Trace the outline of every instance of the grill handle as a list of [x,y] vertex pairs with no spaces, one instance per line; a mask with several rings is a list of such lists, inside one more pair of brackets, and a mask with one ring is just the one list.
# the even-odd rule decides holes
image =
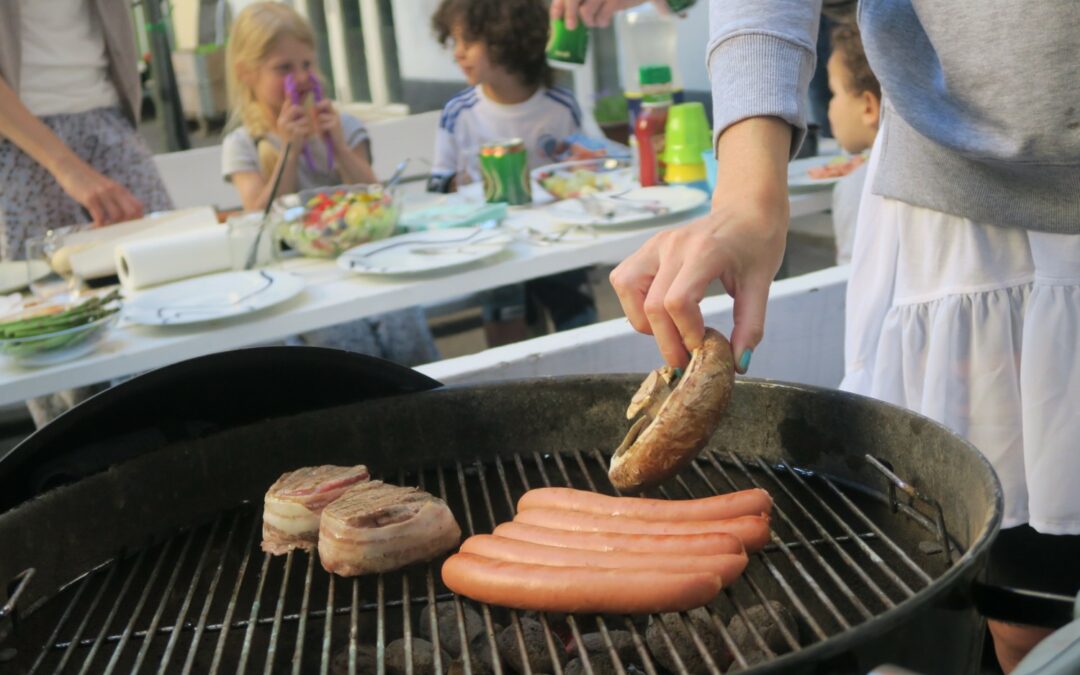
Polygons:
[[1012,623],[1018,623],[1053,628],[1062,627],[1077,618],[1077,599],[1062,595],[989,584],[975,581],[972,588],[972,595],[976,608],[985,617]]
[[[992,607],[1007,612],[1022,607],[1034,607],[1035,602],[1045,603],[1044,611],[1060,612],[1062,599],[1070,606],[1069,615],[1071,621],[1038,644],[1013,671],[1013,675],[1074,675],[1080,666],[1080,594],[1074,599],[1062,596],[977,584],[976,596],[997,604]],[[912,671],[886,663],[872,670],[868,675],[920,675]],[[1038,621],[1023,621],[1034,624]],[[993,618],[1002,617],[987,614]]]

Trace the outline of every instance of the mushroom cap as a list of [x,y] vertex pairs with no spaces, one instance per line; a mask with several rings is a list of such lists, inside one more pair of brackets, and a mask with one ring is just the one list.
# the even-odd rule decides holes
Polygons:
[[[640,431],[628,446],[625,442],[613,455],[609,470],[609,479],[619,491],[638,492],[662,482],[686,467],[706,445],[718,426],[727,408],[734,383],[734,358],[729,341],[715,329],[707,328],[702,344],[692,352],[690,363],[674,389],[658,409],[651,422]],[[630,436],[637,432],[639,424],[631,428]]]

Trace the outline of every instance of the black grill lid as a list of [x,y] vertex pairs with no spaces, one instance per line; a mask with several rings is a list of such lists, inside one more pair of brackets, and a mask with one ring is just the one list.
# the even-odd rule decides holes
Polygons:
[[151,452],[171,443],[204,436],[256,421],[391,395],[417,392],[440,387],[440,383],[411,369],[374,357],[327,348],[274,346],[218,353],[185,361],[142,374],[88,399],[36,432],[0,458],[0,512],[50,488],[82,478],[137,455]]

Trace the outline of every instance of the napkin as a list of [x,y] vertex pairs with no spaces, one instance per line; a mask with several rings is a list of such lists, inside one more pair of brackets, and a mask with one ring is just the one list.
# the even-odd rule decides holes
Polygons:
[[124,290],[131,291],[182,279],[231,269],[231,259],[228,229],[224,224],[195,230],[124,243],[116,247],[116,269]]

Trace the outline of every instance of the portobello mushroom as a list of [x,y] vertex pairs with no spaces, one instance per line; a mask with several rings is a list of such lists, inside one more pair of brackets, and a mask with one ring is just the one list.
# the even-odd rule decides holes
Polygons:
[[734,358],[729,341],[715,329],[707,328],[702,344],[692,352],[690,363],[681,377],[668,365],[650,373],[632,399],[627,411],[627,419],[637,418],[620,446],[616,450],[609,466],[609,477],[614,487],[624,492],[638,492],[661,483],[687,466],[705,446],[718,426],[729,403],[734,381]]

